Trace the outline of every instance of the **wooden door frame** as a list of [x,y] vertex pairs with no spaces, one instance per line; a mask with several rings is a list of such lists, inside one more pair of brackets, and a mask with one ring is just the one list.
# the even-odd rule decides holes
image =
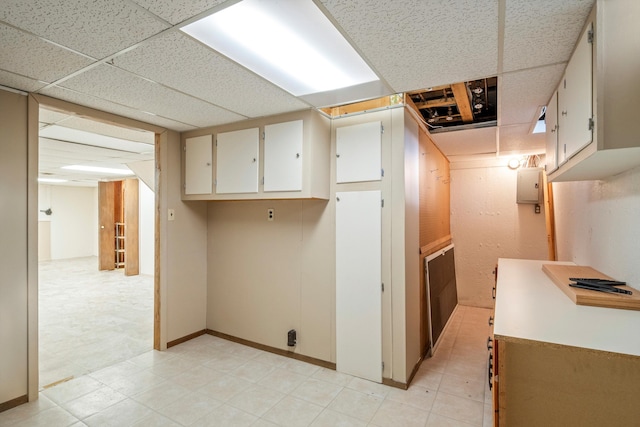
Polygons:
[[38,185],[39,127],[39,110],[41,106],[70,113],[100,122],[104,122],[124,127],[139,129],[155,133],[155,229],[154,282],[154,343],[153,348],[157,350],[166,349],[166,318],[161,311],[161,300],[166,294],[161,288],[159,260],[166,255],[166,248],[162,248],[160,244],[161,221],[167,221],[160,216],[160,205],[165,202],[161,191],[165,186],[161,184],[162,175],[159,161],[161,152],[162,134],[166,142],[166,129],[161,127],[90,108],[36,93],[29,93],[28,98],[28,177],[29,181],[27,197],[29,210],[27,223],[28,245],[27,257],[28,279],[27,283],[28,297],[28,401],[37,400],[39,393],[39,367],[38,318]]

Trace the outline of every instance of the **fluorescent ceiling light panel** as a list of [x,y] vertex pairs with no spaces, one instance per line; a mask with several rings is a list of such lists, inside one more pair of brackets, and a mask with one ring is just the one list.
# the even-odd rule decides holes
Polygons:
[[128,169],[120,169],[103,167],[80,165],[70,165],[68,166],[63,166],[62,169],[79,171],[96,173],[101,174],[128,175],[133,175],[132,171]]
[[296,96],[335,90],[379,80],[377,76],[340,33],[311,0],[244,0],[180,29],[184,32]]

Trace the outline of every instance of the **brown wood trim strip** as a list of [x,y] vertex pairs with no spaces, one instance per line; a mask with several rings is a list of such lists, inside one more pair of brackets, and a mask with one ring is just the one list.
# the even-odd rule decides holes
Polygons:
[[443,237],[420,248],[420,254],[424,254],[429,255],[447,246],[452,243],[452,238],[450,234]]
[[0,413],[8,410],[28,402],[28,395],[24,395],[19,397],[0,404]]
[[334,370],[336,369],[336,364],[334,363],[288,351],[265,345],[239,338],[216,331],[208,329],[205,332],[210,335],[248,346],[254,348],[290,358],[302,361],[329,369]]
[[167,343],[167,348],[171,348],[172,347],[188,341],[190,340],[206,334],[208,330],[204,329],[200,331],[198,331],[178,339],[171,341]]
[[161,172],[160,168],[161,162],[161,155],[163,155],[160,149],[160,135],[156,132],[155,139],[155,204],[154,227],[154,329],[153,348],[158,351],[161,350],[161,321],[160,317],[161,305],[160,278],[161,278],[160,259],[161,246],[160,237],[160,214],[161,208],[160,204],[161,180]]
[[382,384],[388,386],[404,390],[408,390],[408,383],[404,383],[393,380],[389,378],[383,378],[382,380]]

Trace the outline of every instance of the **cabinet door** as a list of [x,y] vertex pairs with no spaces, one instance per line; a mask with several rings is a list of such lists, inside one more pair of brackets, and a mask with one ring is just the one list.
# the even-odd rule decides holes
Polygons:
[[337,183],[376,181],[381,179],[381,122],[378,121],[337,128],[336,133],[336,140],[337,154],[336,166],[337,170],[336,175]]
[[265,126],[264,155],[264,192],[281,191],[302,191],[302,176],[303,124],[302,120],[293,121]]
[[258,193],[258,187],[259,128],[252,128],[243,130],[217,134],[217,144],[216,193],[220,194],[239,193]]
[[553,95],[547,106],[545,114],[546,140],[546,172],[550,173],[557,169],[558,164],[557,160],[558,142],[558,124],[557,120],[558,108],[558,96],[556,91]]
[[592,44],[589,39],[589,35],[592,26],[588,26],[579,41],[572,57],[567,66],[565,74],[558,91],[558,108],[559,112],[558,121],[559,126],[558,133],[558,164],[562,164],[573,155],[592,142],[593,136],[590,120],[593,116],[592,111]]
[[212,194],[212,135],[204,135],[199,137],[187,138],[185,141],[185,194]]
[[359,192],[338,192],[336,206],[336,370],[345,373],[380,383],[382,379],[382,353],[381,240],[381,191],[361,191]]

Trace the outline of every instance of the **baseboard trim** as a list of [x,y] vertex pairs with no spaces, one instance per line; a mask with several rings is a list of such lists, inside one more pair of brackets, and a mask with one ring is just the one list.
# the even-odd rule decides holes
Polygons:
[[188,341],[203,335],[207,333],[207,329],[202,329],[204,330],[198,331],[178,339],[171,341],[167,343],[167,348],[171,348],[172,347]]
[[312,357],[299,354],[289,351],[257,343],[213,330],[207,329],[206,333],[210,335],[218,337],[264,351],[298,360],[333,370],[336,370],[336,364]]
[[404,390],[408,390],[408,383],[404,383],[393,380],[389,378],[383,378],[382,380],[382,384],[388,386]]
[[0,413],[8,410],[28,402],[28,395],[24,395],[19,397],[0,404]]

